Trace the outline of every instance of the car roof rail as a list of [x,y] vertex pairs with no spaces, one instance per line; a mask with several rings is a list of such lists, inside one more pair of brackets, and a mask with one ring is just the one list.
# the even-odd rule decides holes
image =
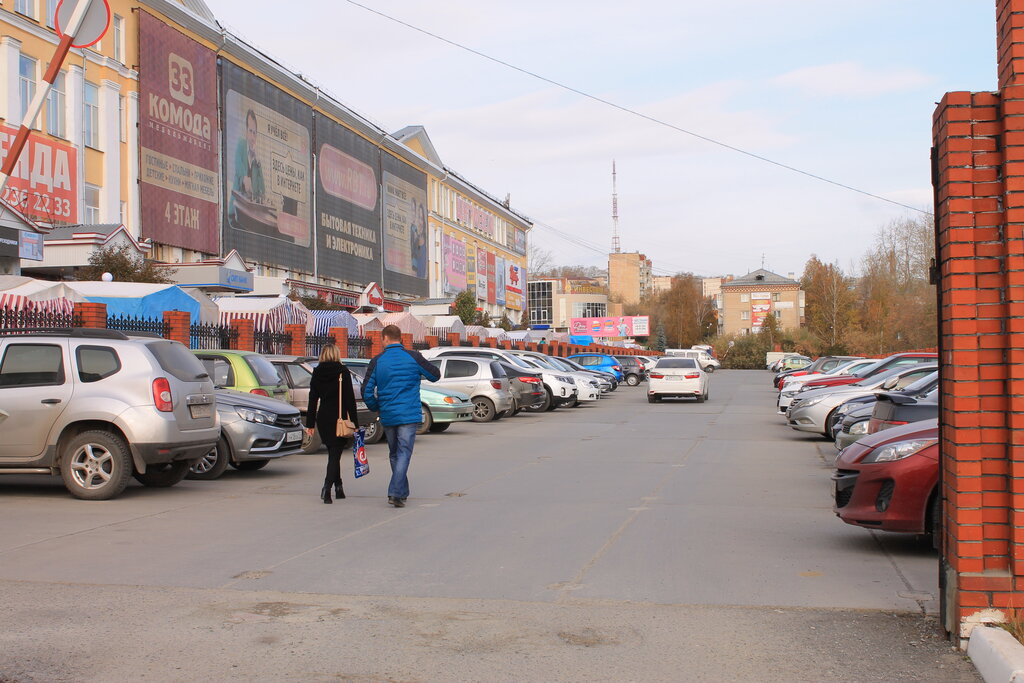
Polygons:
[[130,337],[123,332],[104,328],[40,328],[0,328],[0,336],[59,336],[109,339],[126,340]]

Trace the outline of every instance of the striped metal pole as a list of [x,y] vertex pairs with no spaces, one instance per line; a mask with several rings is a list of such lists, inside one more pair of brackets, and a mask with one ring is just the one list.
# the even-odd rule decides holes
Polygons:
[[[79,0],[44,76],[42,87],[38,89],[28,107],[19,130],[10,148],[0,173],[0,193],[1,195],[16,165],[26,143],[31,129],[70,49],[75,36],[81,25],[91,0]],[[11,202],[16,206],[19,202]]]

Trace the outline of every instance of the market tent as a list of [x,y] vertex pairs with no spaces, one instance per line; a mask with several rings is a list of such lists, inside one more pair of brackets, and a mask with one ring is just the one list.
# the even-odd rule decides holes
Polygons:
[[139,318],[162,320],[164,311],[181,311],[189,313],[191,323],[195,324],[201,321],[199,302],[176,285],[122,282],[84,281],[71,281],[64,284],[91,302],[106,304],[107,316],[127,316]]
[[458,316],[448,315],[437,315],[435,316],[419,316],[424,325],[426,326],[430,334],[436,336],[440,339],[447,339],[449,334],[456,333],[460,334],[460,340],[466,339],[466,326]]
[[588,335],[570,335],[569,340],[569,344],[584,346],[588,346],[594,343],[593,337]]
[[403,334],[411,334],[413,341],[422,342],[429,333],[427,328],[422,321],[415,316],[407,312],[396,312],[384,315],[380,320],[383,326],[392,325],[396,325],[401,330]]
[[320,335],[326,335],[331,328],[346,328],[348,331],[348,337],[359,336],[359,324],[355,317],[349,312],[344,310],[311,310],[310,312],[314,319],[314,333]]
[[207,324],[217,324],[219,317],[219,309],[213,299],[206,294],[202,289],[191,287],[181,287],[182,291],[198,301],[200,308],[200,322]]
[[467,340],[469,336],[476,336],[482,339],[489,336],[487,329],[496,329],[494,328],[489,328],[477,325],[466,325],[466,332]]
[[246,296],[228,297],[219,297],[214,300],[220,310],[220,324],[227,325],[234,319],[250,319],[254,321],[254,329],[260,331],[283,332],[286,324],[301,324],[305,326],[308,334],[314,331],[314,318],[308,309],[298,301],[291,300],[286,296],[281,295],[273,297]]
[[67,314],[72,313],[75,302],[83,302],[87,300],[84,296],[68,288],[64,282],[45,281],[23,276],[2,275],[0,279],[0,309],[40,311]]
[[382,330],[385,325],[381,322],[382,314],[353,314],[353,318],[357,321],[359,336],[364,336],[369,332],[378,332]]
[[487,337],[488,338],[494,339],[500,342],[508,339],[507,333],[503,328],[497,327],[492,328],[490,327],[479,327],[482,331],[481,338]]

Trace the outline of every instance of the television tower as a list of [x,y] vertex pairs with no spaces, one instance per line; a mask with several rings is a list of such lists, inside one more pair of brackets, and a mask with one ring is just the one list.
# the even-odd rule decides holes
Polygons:
[[617,185],[615,160],[613,158],[612,175],[613,184],[612,205],[613,235],[612,238],[612,249],[613,253],[621,253],[621,248],[618,227]]

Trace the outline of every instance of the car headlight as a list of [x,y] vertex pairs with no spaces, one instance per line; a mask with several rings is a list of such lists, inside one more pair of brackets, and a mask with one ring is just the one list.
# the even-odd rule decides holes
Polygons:
[[817,396],[819,397],[806,398],[799,401],[799,407],[803,408],[814,405],[822,401],[826,396]]
[[900,460],[913,455],[937,443],[937,439],[916,439],[893,443],[880,448],[876,448],[863,459],[863,462],[868,463],[890,462]]
[[461,401],[455,397],[451,396],[445,396],[442,401],[446,403],[452,405],[461,403]]
[[274,424],[277,419],[277,415],[269,412],[240,407],[236,408],[237,413],[243,420],[255,423],[266,424]]
[[863,420],[853,424],[849,429],[848,433],[853,434],[867,434],[868,420]]
[[564,376],[560,376],[556,378],[560,381],[571,384],[575,384],[573,378]]

